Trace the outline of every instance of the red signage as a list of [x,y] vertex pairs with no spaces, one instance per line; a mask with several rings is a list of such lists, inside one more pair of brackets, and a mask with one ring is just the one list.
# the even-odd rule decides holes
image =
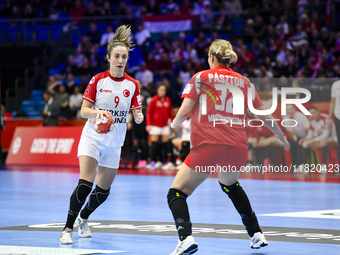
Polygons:
[[15,131],[7,157],[6,161],[6,165],[37,165],[70,166],[78,166],[79,162],[78,163],[77,153],[78,145],[83,127],[77,126],[73,127],[17,127]]

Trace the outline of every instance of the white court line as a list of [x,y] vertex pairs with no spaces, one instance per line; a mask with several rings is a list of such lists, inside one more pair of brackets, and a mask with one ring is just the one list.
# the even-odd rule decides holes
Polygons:
[[336,209],[332,210],[327,210],[311,211],[293,212],[281,213],[263,214],[258,215],[260,216],[267,216],[286,217],[291,217],[310,218],[315,218],[334,219],[340,219],[340,209]]
[[52,254],[61,254],[66,255],[71,254],[76,255],[97,254],[118,253],[123,252],[125,251],[103,250],[83,249],[61,248],[38,247],[20,246],[6,246],[0,245],[0,253],[1,255],[10,254],[25,254],[29,255]]

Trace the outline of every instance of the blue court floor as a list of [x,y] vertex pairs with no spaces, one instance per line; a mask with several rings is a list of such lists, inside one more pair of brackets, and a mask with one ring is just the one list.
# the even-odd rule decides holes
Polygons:
[[[59,245],[59,237],[66,219],[70,196],[78,181],[79,174],[66,172],[22,171],[10,171],[0,170],[0,254],[120,254],[157,255],[170,254],[178,243],[171,213],[168,208],[166,196],[174,176],[130,175],[118,174],[111,189],[111,193],[107,201],[89,217],[93,238],[79,238],[76,228],[73,237],[74,245]],[[239,216],[228,197],[222,192],[216,178],[209,178],[200,186],[188,200],[195,239],[199,246],[198,254],[206,255],[219,254],[237,255],[241,254],[258,255],[317,254],[332,255],[340,254],[340,183],[264,180],[239,179],[241,184],[247,193],[268,241],[269,245],[258,250],[249,249],[250,241],[244,229]]]

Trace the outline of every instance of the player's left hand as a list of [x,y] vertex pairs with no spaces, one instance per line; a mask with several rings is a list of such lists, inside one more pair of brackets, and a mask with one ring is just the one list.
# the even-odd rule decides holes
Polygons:
[[144,116],[142,112],[141,113],[141,109],[134,109],[133,111],[134,119],[137,124],[141,124],[143,122],[144,118]]

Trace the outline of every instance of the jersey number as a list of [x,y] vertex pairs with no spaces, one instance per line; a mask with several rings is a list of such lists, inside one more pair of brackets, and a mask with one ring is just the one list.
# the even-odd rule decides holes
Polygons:
[[119,98],[117,95],[114,99],[115,105],[116,103],[115,107],[116,109],[119,103]]

